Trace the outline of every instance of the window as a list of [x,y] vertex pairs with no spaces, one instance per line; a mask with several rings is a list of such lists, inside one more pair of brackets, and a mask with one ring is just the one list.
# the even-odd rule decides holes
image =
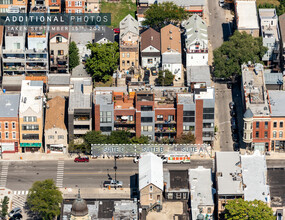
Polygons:
[[153,194],[151,192],[149,195],[149,199],[152,200],[153,198]]
[[268,138],[268,132],[266,130],[264,133],[264,138]]
[[279,138],[283,138],[283,131],[279,131]]
[[16,132],[12,132],[12,139],[16,139]]
[[265,129],[268,129],[268,122],[265,122]]
[[283,128],[283,121],[280,121],[279,127],[282,128]]
[[274,122],[273,125],[274,128],[278,127],[277,126],[277,122]]
[[207,209],[207,213],[210,214],[212,213],[212,210],[209,206]]
[[51,50],[50,54],[53,55],[54,55],[54,50]]
[[[203,128],[213,128],[214,127],[214,123],[203,123]],[[246,124],[245,123],[245,125],[246,125]]]
[[130,64],[130,61],[128,59],[127,61],[127,66],[131,65]]
[[57,0],[52,0],[52,3],[57,3]]
[[1,122],[0,124],[0,130],[1,128]]
[[100,127],[100,130],[103,132],[111,132],[112,131],[112,127]]
[[5,129],[8,129],[8,122],[5,122]]
[[149,191],[152,192],[153,190],[153,186],[150,185],[149,187]]
[[148,59],[147,62],[148,64],[152,64],[153,63],[153,59]]
[[124,58],[125,57],[125,53],[122,53],[122,57]]
[[58,50],[58,55],[64,55],[64,51],[62,50]]
[[56,43],[61,43],[62,41],[62,37],[56,37]]
[[183,122],[195,122],[195,111],[183,111]]
[[214,119],[214,108],[204,108],[203,111],[203,119]]
[[13,0],[2,0],[0,3],[1,4],[8,5],[9,4],[13,4]]
[[58,139],[64,139],[64,135],[58,135]]
[[152,126],[141,126],[141,131],[150,132],[154,129],[153,128]]
[[12,129],[15,129],[16,127],[16,123],[14,122],[12,122]]
[[194,131],[195,127],[193,126],[183,126],[183,131]]
[[31,116],[24,116],[24,122],[36,122],[37,121],[37,117]]
[[153,122],[153,118],[151,117],[141,117],[141,121],[142,123]]
[[125,66],[125,61],[122,61],[122,66]]
[[39,140],[39,134],[22,134],[22,139],[25,140]]
[[256,128],[259,128],[259,124],[260,126],[259,122],[256,122]]
[[255,135],[257,139],[258,137],[259,139],[259,132],[257,130]]
[[127,58],[129,58],[130,57],[130,53],[127,53]]
[[277,134],[277,132],[275,131],[273,131],[273,138],[276,138]]
[[174,121],[174,115],[168,115],[168,121]]
[[181,193],[176,193],[176,199],[181,199]]
[[5,139],[9,139],[9,132],[5,132]]
[[141,106],[141,111],[152,111],[152,109],[153,111],[152,106]]
[[34,124],[36,125],[32,124],[25,124],[27,125],[22,125],[22,130],[39,130],[39,125]]
[[68,7],[71,7],[71,1],[68,1]]
[[0,139],[2,139],[2,133],[0,131]]
[[163,115],[157,115],[157,121],[163,121]]
[[54,135],[50,135],[49,134],[48,139],[54,139]]
[[213,137],[214,135],[214,133],[212,132],[203,132],[203,135],[201,136],[206,137]]
[[100,114],[100,122],[103,123],[111,123],[112,121],[112,112],[110,111],[101,111]]
[[15,49],[20,49],[20,43],[15,43],[13,44],[14,48]]

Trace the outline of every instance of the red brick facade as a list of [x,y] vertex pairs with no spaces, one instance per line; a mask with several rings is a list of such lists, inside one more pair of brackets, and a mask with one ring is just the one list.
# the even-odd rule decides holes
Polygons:
[[94,119],[95,127],[94,125],[95,131],[100,131],[100,106],[99,104],[95,104],[94,113]]
[[[79,0],[73,1],[75,0],[67,0],[65,1],[66,13],[84,13],[85,9],[85,0]],[[75,6],[75,2],[77,2],[78,5],[77,6]],[[81,10],[81,12],[77,11],[80,10]],[[81,4],[80,4],[79,2],[81,2]],[[79,3],[80,5],[79,7]]]
[[136,112],[136,137],[140,137],[141,135],[141,112]]
[[176,118],[177,120],[176,119],[177,125],[176,129],[177,131],[177,137],[179,137],[183,132],[183,105],[181,104],[177,104]]
[[[265,122],[266,121],[259,121],[256,119],[254,119],[253,126],[253,143],[268,143],[269,150],[271,150],[270,142],[271,124],[269,117],[267,122],[268,124],[266,127]],[[258,127],[257,125],[257,121],[259,125]],[[266,131],[267,133],[267,138],[266,135]]]
[[[4,151],[2,148],[4,154],[5,153],[11,153],[18,152],[20,147],[19,140],[19,125],[18,118],[14,117],[15,118],[6,117],[8,118],[0,118],[0,122],[1,126],[0,131],[1,134],[0,143],[14,143],[14,150],[8,151]],[[8,123],[8,128],[6,128],[5,123]],[[8,132],[8,138],[6,138],[6,132]],[[13,132],[15,136],[13,137]],[[13,124],[14,122],[14,126],[13,128]]]
[[195,130],[196,144],[203,144],[203,137],[202,139],[203,131],[203,100],[196,100],[196,107],[195,124]]

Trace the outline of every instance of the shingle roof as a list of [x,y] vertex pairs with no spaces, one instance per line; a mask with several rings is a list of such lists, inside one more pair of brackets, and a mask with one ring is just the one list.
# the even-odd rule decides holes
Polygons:
[[114,31],[111,29],[107,27],[104,27],[104,29],[100,31],[95,33],[95,37],[94,41],[95,43],[104,38],[105,38],[111,42],[114,42]]
[[47,104],[48,107],[46,111],[45,130],[53,128],[59,128],[67,130],[64,122],[65,116],[65,99],[58,96],[56,96],[56,97],[48,101]]
[[161,53],[163,53],[169,51],[176,51],[180,53],[181,53],[181,42],[180,29],[177,27],[171,24],[168,25],[161,29]]
[[244,114],[244,118],[252,118],[253,116],[253,114],[251,110],[250,109],[249,107]]
[[141,34],[141,51],[142,51],[146,48],[150,46],[152,46],[158,50],[160,50],[160,33],[156,31],[152,28],[149,28]]
[[162,159],[152,153],[147,153],[142,155],[139,161],[139,191],[150,184],[154,185],[160,189],[163,190],[163,164]]
[[131,32],[137,35],[139,35],[138,22],[138,21],[129,14],[120,22],[120,40],[126,33]]
[[69,33],[70,32],[52,32],[51,30],[49,38],[51,39],[56,36],[61,36],[67,39],[68,39]]
[[19,104],[20,100],[20,94],[3,94],[1,95],[0,96],[0,107],[1,105],[0,117],[18,117]]

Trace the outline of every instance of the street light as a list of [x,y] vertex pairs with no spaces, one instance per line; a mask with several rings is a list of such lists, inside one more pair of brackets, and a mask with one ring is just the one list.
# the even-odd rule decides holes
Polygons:
[[[117,157],[118,156],[114,156],[115,162],[114,168],[115,172],[115,182],[117,183],[116,175],[117,167],[116,161]],[[116,190],[116,186],[115,184],[115,188]]]

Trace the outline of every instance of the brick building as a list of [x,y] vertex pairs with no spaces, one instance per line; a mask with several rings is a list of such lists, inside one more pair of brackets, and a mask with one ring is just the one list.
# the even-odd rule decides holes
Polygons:
[[0,104],[1,108],[0,115],[0,140],[1,152],[4,153],[11,153],[18,152],[19,144],[19,107],[20,95],[18,94],[13,94],[9,95],[7,94],[3,94],[1,95],[0,96]]
[[65,12],[68,13],[84,13],[85,11],[85,2],[87,1],[83,0],[66,0],[65,3],[65,10],[66,8]]
[[193,132],[196,137],[196,143],[200,144],[205,143],[211,143],[214,135],[214,105],[215,101],[213,88],[201,88],[195,89],[195,93],[182,92],[184,88],[172,87],[155,87],[151,90],[146,87],[144,91],[120,92],[112,91],[111,87],[109,91],[103,91],[99,88],[95,90],[94,99],[95,131],[101,130],[103,133],[108,134],[114,130],[126,130],[138,137],[142,135],[148,136],[149,139],[158,141],[164,138],[168,138],[172,140],[184,132]]
[[61,0],[49,0],[49,3],[50,13],[61,13]]

